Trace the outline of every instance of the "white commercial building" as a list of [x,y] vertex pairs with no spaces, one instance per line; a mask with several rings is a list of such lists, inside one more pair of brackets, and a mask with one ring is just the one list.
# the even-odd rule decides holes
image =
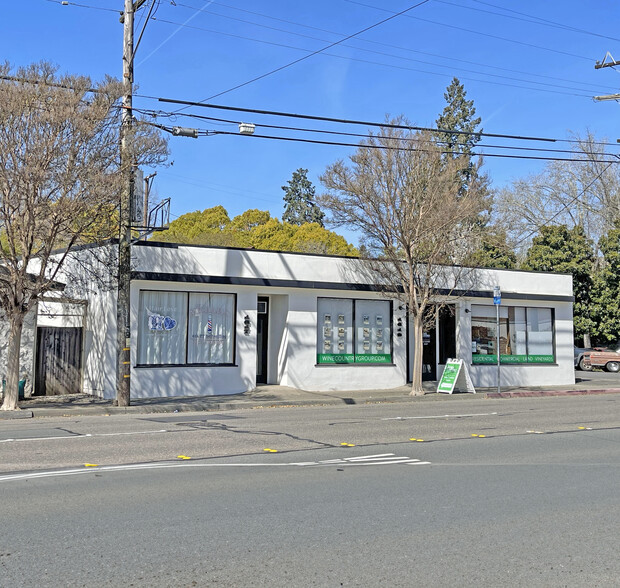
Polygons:
[[[264,383],[318,391],[393,388],[410,382],[413,359],[413,337],[403,304],[386,296],[370,278],[363,261],[348,258],[251,250],[141,242],[132,247],[130,360],[131,398],[215,395],[241,393]],[[492,287],[501,287],[499,343],[503,386],[573,385],[572,279],[570,275],[483,269],[471,272],[468,287],[454,294],[424,337],[424,378],[437,380],[448,357],[463,358],[475,386],[490,387],[497,383],[497,324]],[[35,394],[81,391],[104,398],[116,397],[116,290],[93,281],[87,288],[73,286],[72,296],[84,298],[82,304],[41,303],[38,313],[34,378]]]

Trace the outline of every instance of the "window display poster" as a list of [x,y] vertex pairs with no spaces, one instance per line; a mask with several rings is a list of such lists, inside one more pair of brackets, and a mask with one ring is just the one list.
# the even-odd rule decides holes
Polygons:
[[319,320],[318,328],[317,355],[317,363],[339,364],[354,363],[352,340],[353,322],[353,301],[344,299],[319,298],[317,316]]
[[[384,325],[384,317],[391,316],[391,303],[386,300],[357,300],[330,298],[318,298],[318,320],[317,364],[383,364],[392,362],[391,352],[391,332],[389,319]],[[336,326],[333,330],[327,328],[331,323],[331,316],[336,317]]]
[[140,317],[138,335],[138,363],[143,364],[159,365],[164,364],[181,364],[185,362],[186,352],[186,338],[187,294],[183,292],[159,291],[140,291],[139,309]]

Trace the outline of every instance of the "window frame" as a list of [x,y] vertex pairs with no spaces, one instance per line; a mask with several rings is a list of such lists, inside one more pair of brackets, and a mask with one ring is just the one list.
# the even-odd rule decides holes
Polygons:
[[[316,361],[315,365],[319,367],[332,366],[357,366],[361,367],[376,366],[394,366],[393,300],[362,298],[317,297],[315,356]],[[351,328],[351,352],[325,354],[318,344],[324,339],[320,336],[325,326],[321,319],[322,312],[318,309],[321,300],[346,302],[351,304],[351,324],[344,327]],[[357,302],[370,303],[388,303],[388,317],[382,318],[382,329],[389,328],[389,353],[377,354],[366,354],[357,352],[358,340],[357,331],[360,326],[357,322]],[[352,356],[354,361],[321,361],[319,356]],[[366,356],[388,356],[387,361],[356,361],[357,357]],[[337,330],[338,326],[333,315],[331,321],[331,328]],[[360,315],[365,316],[364,311]]]
[[[523,309],[525,317],[524,323],[525,327],[525,341],[526,353],[518,355],[508,354],[500,354],[500,365],[557,365],[555,307],[511,305],[500,305],[500,337],[504,323],[506,326],[507,339],[510,337],[510,308],[515,315],[517,309]],[[551,329],[551,340],[552,354],[531,354],[529,349],[530,345],[530,324],[528,314],[531,310],[541,310],[550,311]],[[487,355],[474,353],[472,344],[471,353],[471,365],[476,366],[493,365],[497,366],[497,353]],[[490,317],[480,316],[476,316],[476,307],[487,309],[495,309],[495,305],[472,304],[471,311],[470,334],[470,342],[474,342],[473,333],[474,324],[475,319],[485,319]],[[479,358],[486,357],[493,358],[488,361],[474,361],[474,358]],[[501,309],[506,309],[506,317],[501,316]],[[493,316],[493,328],[496,329],[496,318]],[[509,359],[524,356],[526,360]],[[541,358],[545,357],[549,359],[530,360],[530,357],[535,358]]]
[[[140,289],[138,295],[138,315],[140,314],[141,303],[142,299],[142,293],[147,292],[165,293],[184,294],[186,298],[185,335],[185,355],[183,363],[140,363],[136,361],[135,368],[143,368],[214,367],[236,367],[237,314],[237,293],[214,291],[203,291],[164,289],[159,289],[150,288],[146,289]],[[233,298],[232,322],[231,333],[232,337],[231,346],[232,352],[231,362],[219,363],[188,363],[189,349],[190,323],[189,308],[190,308],[189,299],[191,294],[222,294]],[[143,317],[138,316],[136,333],[136,360],[140,357],[141,346],[140,339],[141,328],[143,328],[141,318]]]

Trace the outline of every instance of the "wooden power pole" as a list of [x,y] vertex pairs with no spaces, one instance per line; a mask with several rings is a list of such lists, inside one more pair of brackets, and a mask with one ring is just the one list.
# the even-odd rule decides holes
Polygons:
[[133,194],[134,163],[131,147],[133,74],[134,40],[134,7],[133,0],[125,0],[123,19],[123,85],[120,164],[124,180],[121,195],[119,220],[120,226],[118,272],[117,315],[117,391],[116,400],[118,406],[128,406],[130,402],[130,340],[131,336],[130,319],[131,223],[131,206]]

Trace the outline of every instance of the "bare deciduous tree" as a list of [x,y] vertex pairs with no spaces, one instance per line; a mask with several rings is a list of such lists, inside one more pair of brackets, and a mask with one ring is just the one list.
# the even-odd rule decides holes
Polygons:
[[[330,215],[330,222],[337,226],[347,226],[360,231],[362,245],[372,258],[367,261],[368,271],[395,296],[405,304],[413,323],[415,348],[413,370],[412,395],[425,394],[422,385],[423,333],[425,326],[434,321],[436,313],[463,280],[465,269],[455,265],[470,252],[471,232],[477,225],[475,220],[484,206],[483,199],[486,189],[474,182],[465,193],[461,191],[461,172],[470,162],[469,158],[442,158],[441,150],[429,134],[384,127],[376,135],[370,134],[351,158],[351,166],[339,161],[329,167],[320,179],[329,192],[320,198],[321,205]],[[389,123],[410,124],[401,118]]]
[[570,228],[577,226],[583,227],[587,236],[597,243],[600,237],[608,232],[620,218],[620,160],[616,162],[614,156],[606,152],[604,142],[590,133],[584,136],[574,135],[575,149],[572,161],[551,161],[541,173],[516,180],[511,186],[501,191],[496,200],[496,215],[499,225],[505,227],[510,239],[517,247],[521,257],[541,227],[548,225],[565,225]]
[[[9,324],[6,388],[2,410],[17,409],[20,341],[24,317],[45,295],[57,286],[56,280],[63,265],[77,245],[117,235],[121,176],[119,165],[119,140],[120,116],[117,106],[121,91],[121,83],[109,78],[95,85],[87,77],[57,76],[55,68],[44,62],[12,71],[7,63],[0,67],[0,309]],[[134,165],[162,163],[167,154],[167,142],[151,127],[137,126],[132,138]]]

